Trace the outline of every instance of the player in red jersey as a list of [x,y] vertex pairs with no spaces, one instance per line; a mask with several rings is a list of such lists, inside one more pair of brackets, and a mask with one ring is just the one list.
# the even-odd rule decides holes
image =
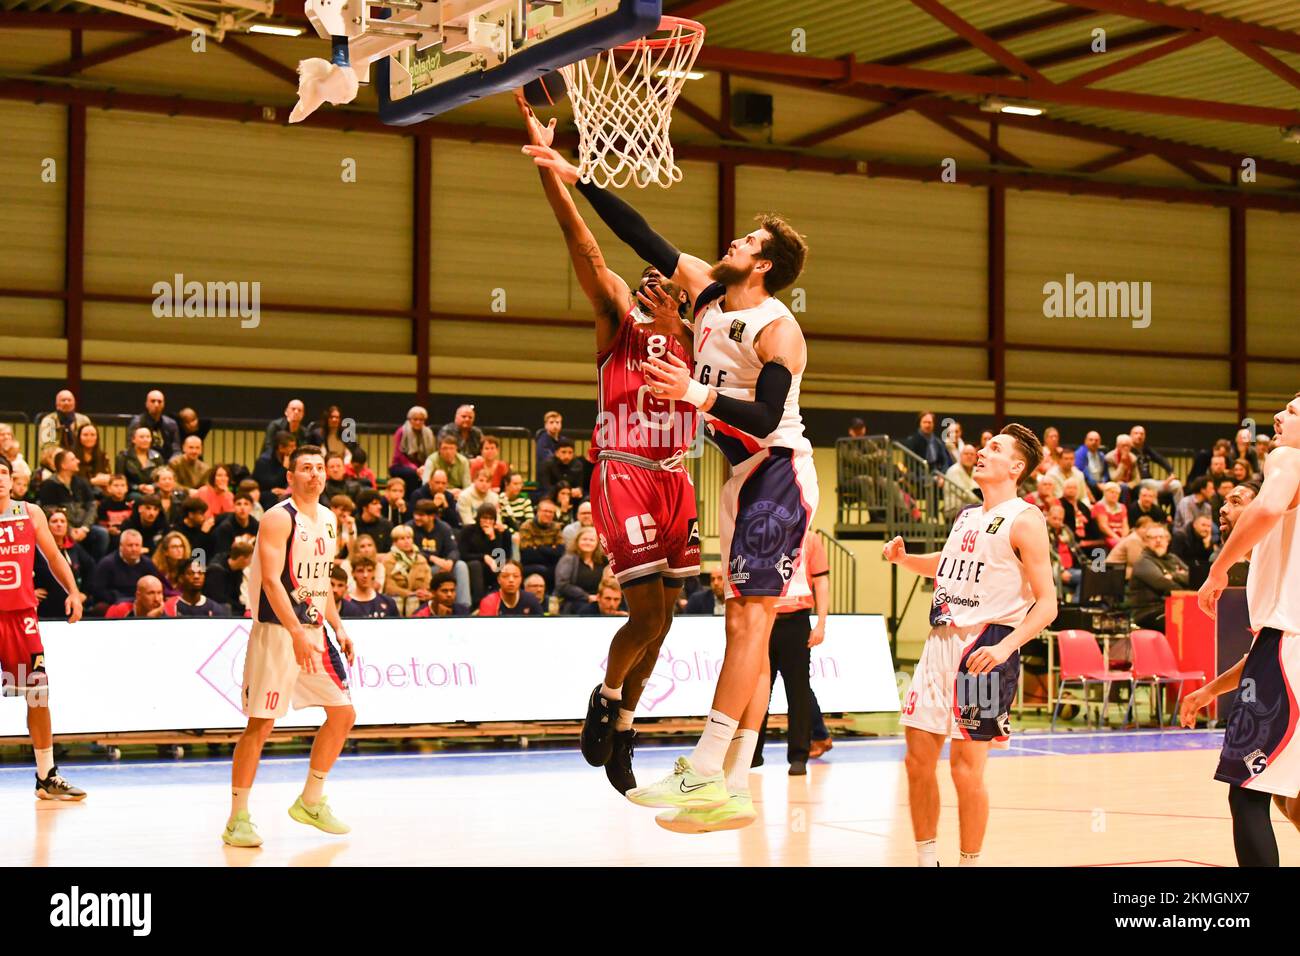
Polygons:
[[8,462],[0,456],[0,672],[4,696],[26,696],[28,707],[28,725],[37,763],[35,794],[39,799],[80,801],[86,797],[85,792],[69,784],[58,772],[53,756],[53,740],[43,648],[38,627],[37,601],[33,579],[35,550],[39,548],[55,578],[67,593],[65,608],[70,624],[81,620],[83,602],[70,568],[49,531],[45,514],[37,507],[11,498],[12,477]]
[[[683,579],[699,573],[699,536],[694,488],[681,463],[696,436],[696,408],[655,397],[642,372],[642,361],[671,354],[691,365],[693,352],[690,333],[680,316],[689,298],[653,267],[643,271],[635,297],[626,283],[609,269],[567,188],[551,170],[539,169],[545,192],[563,232],[578,279],[594,309],[599,380],[599,410],[590,453],[596,462],[591,489],[593,521],[628,604],[629,616],[611,641],[604,682],[591,692],[581,738],[582,755],[592,766],[604,766],[611,784],[622,794],[637,786],[632,771],[633,715],[669,629]],[[542,127],[520,94],[515,94],[533,145],[551,144],[555,122]]]

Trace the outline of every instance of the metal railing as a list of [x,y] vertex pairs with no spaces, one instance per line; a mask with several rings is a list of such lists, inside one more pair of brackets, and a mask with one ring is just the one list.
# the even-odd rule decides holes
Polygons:
[[817,528],[817,534],[821,537],[827,556],[828,562],[830,590],[830,614],[854,614],[857,609],[857,565],[856,556],[836,540],[831,533]]

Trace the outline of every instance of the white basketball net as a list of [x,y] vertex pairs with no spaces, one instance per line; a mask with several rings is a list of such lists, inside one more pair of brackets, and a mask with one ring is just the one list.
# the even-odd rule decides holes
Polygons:
[[666,189],[683,178],[675,162],[669,134],[673,107],[703,43],[704,28],[690,21],[665,19],[660,31],[666,36],[647,41],[641,41],[561,67],[580,135],[580,178],[601,187],[622,187],[630,183],[642,188],[654,183]]

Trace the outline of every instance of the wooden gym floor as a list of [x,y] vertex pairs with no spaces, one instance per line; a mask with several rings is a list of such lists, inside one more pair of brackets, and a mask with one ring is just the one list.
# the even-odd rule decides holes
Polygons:
[[[787,776],[783,741],[769,741],[765,764],[750,777],[760,819],[746,830],[686,837],[659,829],[652,812],[624,802],[573,749],[343,756],[326,786],[332,808],[354,831],[336,838],[296,824],[286,814],[307,770],[305,756],[264,760],[251,801],[251,814],[266,842],[260,850],[227,849],[218,838],[228,811],[229,759],[67,764],[60,771],[90,794],[82,804],[49,804],[32,798],[32,768],[13,764],[0,768],[0,818],[6,819],[6,863],[19,866],[192,865],[200,866],[361,865],[580,865],[911,866],[914,860],[900,739],[842,740],[802,778]],[[1225,786],[1212,780],[1222,731],[1021,734],[988,764],[991,814],[984,864],[1049,866],[1234,865]],[[943,806],[939,838],[941,864],[957,864],[956,798],[944,762],[940,767]],[[667,771],[681,747],[639,748],[635,765],[642,781]],[[1274,811],[1283,865],[1300,861],[1300,834]]]

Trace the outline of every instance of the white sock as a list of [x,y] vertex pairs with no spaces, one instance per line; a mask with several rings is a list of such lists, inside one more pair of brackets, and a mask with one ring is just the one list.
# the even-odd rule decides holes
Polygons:
[[327,775],[327,771],[321,771],[309,767],[309,773],[302,794],[302,800],[305,805],[310,807],[318,805],[322,799],[324,786]]
[[725,756],[740,722],[717,710],[711,710],[703,732],[690,757],[690,761],[697,774],[704,776],[713,776],[722,772]]
[[53,746],[46,748],[34,748],[37,771],[38,775],[42,779],[46,778],[54,766]]
[[232,796],[231,819],[240,811],[247,811],[251,788],[242,788],[234,787],[232,790]]
[[632,728],[634,720],[634,710],[629,710],[620,708],[618,712],[615,728],[617,732],[624,732]]
[[916,848],[918,856],[918,867],[938,867],[937,852],[937,840],[932,839],[925,841],[920,841],[916,842]]
[[730,743],[724,762],[724,768],[726,772],[728,791],[733,794],[749,792],[748,778],[751,768],[751,764],[758,739],[758,731],[749,729],[741,729]]
[[611,701],[621,701],[622,697],[622,685],[612,688],[603,682],[600,689],[600,696]]
[[970,853],[962,850],[960,857],[959,867],[969,867],[979,866],[980,852]]

